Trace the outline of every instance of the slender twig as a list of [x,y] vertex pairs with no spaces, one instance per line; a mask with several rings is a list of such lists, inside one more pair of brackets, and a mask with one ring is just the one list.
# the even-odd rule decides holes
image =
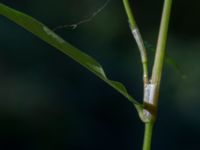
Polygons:
[[157,45],[155,57],[152,74],[151,81],[151,83],[156,85],[156,87],[154,100],[153,104],[156,106],[157,106],[158,94],[155,94],[158,93],[159,93],[160,82],[163,68],[165,52],[167,39],[168,29],[170,17],[171,10],[172,0],[165,0],[164,5],[162,16],[162,18],[160,28]]
[[149,81],[148,76],[148,64],[146,48],[145,48],[143,40],[138,27],[137,26],[135,19],[133,15],[133,13],[130,7],[129,1],[127,0],[123,0],[124,7],[129,20],[130,28],[135,39],[139,49],[141,57],[143,69],[143,74],[144,86],[146,86],[147,85]]

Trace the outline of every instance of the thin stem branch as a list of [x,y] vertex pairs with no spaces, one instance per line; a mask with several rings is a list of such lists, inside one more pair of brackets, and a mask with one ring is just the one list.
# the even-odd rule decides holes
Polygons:
[[123,5],[124,3],[125,10],[127,14],[130,25],[131,30],[135,30],[133,29],[137,28],[136,22],[134,17],[133,14],[133,13],[130,6],[129,1],[130,0],[123,0]]
[[144,43],[142,37],[138,28],[134,17],[128,0],[123,0],[124,7],[130,24],[130,28],[135,39],[139,49],[141,57],[143,68],[143,75],[144,85],[145,87],[147,83],[148,84],[149,81],[148,76],[148,64],[146,48],[145,49]]
[[145,127],[144,138],[143,146],[143,150],[150,150],[151,148],[152,135],[154,123],[145,123]]
[[[166,46],[168,30],[169,23],[170,17],[171,12],[172,0],[165,0],[164,5],[162,16],[162,18],[160,28],[158,40],[157,45],[155,58],[153,68],[151,81],[152,83],[157,85],[157,92],[159,89],[160,83],[162,72],[164,60]],[[153,103],[157,105],[157,102],[156,102]],[[156,100],[157,101],[157,97]]]

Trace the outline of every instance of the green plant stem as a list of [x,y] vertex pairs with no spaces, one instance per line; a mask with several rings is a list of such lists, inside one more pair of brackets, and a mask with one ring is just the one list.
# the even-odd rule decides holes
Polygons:
[[152,122],[148,123],[145,123],[145,127],[144,138],[143,146],[143,150],[150,150],[151,149],[151,145],[152,135],[154,123]]
[[[143,115],[143,120],[145,124],[145,129],[143,145],[143,150],[151,150],[151,145],[153,129],[154,124],[156,116],[157,116],[156,112],[157,108],[158,99],[160,83],[162,72],[164,60],[166,46],[168,29],[170,17],[171,10],[172,0],[165,0],[164,2],[164,6],[161,21],[157,45],[155,58],[150,82],[149,84],[148,76],[148,72],[147,55],[146,50],[144,46],[143,41],[138,28],[137,27],[133,14],[131,10],[130,5],[128,0],[123,0],[124,5],[128,18],[130,25],[131,30],[139,48],[142,60],[143,70],[144,81],[144,85],[147,85],[147,93],[144,92],[144,97],[147,96],[147,99],[144,99],[144,105],[145,109]],[[156,110],[152,112],[149,108],[152,107],[150,108],[154,110]],[[151,89],[148,89],[148,85],[149,87]]]
[[162,16],[160,28],[157,45],[155,58],[153,68],[151,82],[156,85],[155,95],[153,104],[156,106],[157,106],[158,96],[159,91],[160,83],[162,72],[164,60],[166,46],[168,30],[169,23],[170,17],[171,12],[172,0],[165,0],[164,2],[164,6]]
[[137,29],[137,27],[135,19],[133,15],[133,13],[130,7],[129,0],[123,0],[123,2],[126,13],[127,14],[130,25],[131,30],[134,30],[136,27]]
[[143,40],[138,28],[132,11],[130,7],[129,1],[127,0],[123,0],[124,7],[129,21],[130,27],[130,28],[135,39],[139,49],[141,57],[143,69],[143,75],[144,85],[148,84],[149,81],[148,76],[148,64],[146,48],[145,48]]

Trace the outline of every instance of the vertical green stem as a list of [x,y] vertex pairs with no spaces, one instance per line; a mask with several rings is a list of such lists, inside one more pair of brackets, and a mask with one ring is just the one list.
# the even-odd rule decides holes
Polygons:
[[154,126],[153,123],[145,123],[145,130],[144,137],[143,150],[150,150],[151,148],[151,142],[152,138],[153,126]]
[[[164,5],[162,17],[160,28],[158,40],[157,45],[155,58],[153,68],[151,81],[152,83],[157,85],[157,92],[159,89],[160,83],[162,72],[164,60],[166,46],[168,30],[169,23],[171,10],[172,0],[165,0]],[[153,103],[157,105],[157,102],[156,102]],[[157,101],[157,97],[156,100]]]

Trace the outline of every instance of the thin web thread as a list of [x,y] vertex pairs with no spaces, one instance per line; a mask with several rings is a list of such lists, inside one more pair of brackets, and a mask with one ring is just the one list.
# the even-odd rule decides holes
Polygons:
[[71,28],[73,30],[77,28],[77,27],[81,25],[89,22],[93,20],[93,18],[95,18],[98,14],[102,12],[103,8],[104,10],[105,8],[111,0],[107,0],[101,7],[94,12],[93,11],[92,15],[85,19],[78,22],[74,24],[67,24],[58,26],[54,28],[53,27],[53,31],[58,31],[56,30],[67,28]]

